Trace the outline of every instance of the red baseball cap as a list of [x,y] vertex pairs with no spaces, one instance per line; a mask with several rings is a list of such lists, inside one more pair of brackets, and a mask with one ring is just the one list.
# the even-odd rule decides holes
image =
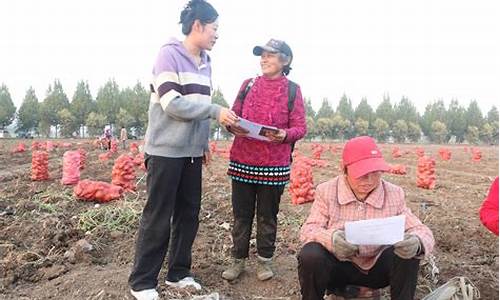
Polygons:
[[371,172],[378,171],[389,171],[390,167],[385,161],[380,150],[377,146],[373,138],[366,136],[361,136],[349,140],[344,146],[342,157],[344,166],[347,167],[348,172],[353,178],[358,178]]

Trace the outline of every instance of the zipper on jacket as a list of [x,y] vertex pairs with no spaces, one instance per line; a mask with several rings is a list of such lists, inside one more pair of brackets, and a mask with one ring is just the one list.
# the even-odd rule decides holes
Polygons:
[[193,165],[194,162],[194,158],[192,156],[191,158],[191,162]]

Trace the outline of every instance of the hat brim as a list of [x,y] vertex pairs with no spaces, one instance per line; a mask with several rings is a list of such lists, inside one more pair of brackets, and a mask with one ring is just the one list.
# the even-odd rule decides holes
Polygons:
[[347,167],[348,175],[356,179],[365,175],[371,172],[380,171],[386,172],[390,170],[390,166],[386,163],[384,159],[379,157],[375,157],[377,158],[372,158],[361,160],[352,164]]
[[259,56],[265,51],[273,53],[277,53],[280,52],[276,49],[268,46],[255,46],[253,49],[253,53],[255,56]]

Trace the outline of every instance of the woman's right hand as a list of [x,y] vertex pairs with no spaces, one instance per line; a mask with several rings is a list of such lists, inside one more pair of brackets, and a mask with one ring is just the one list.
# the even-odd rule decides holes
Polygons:
[[249,131],[243,128],[236,124],[236,125],[231,126],[231,125],[226,126],[226,130],[232,133],[236,136],[245,136]]
[[227,108],[222,107],[220,110],[218,118],[218,121],[221,125],[226,126],[231,126],[235,125],[238,120],[238,116],[231,110]]

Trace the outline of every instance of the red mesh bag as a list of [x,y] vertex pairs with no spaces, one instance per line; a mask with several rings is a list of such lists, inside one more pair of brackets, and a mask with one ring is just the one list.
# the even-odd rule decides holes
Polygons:
[[45,147],[47,152],[50,152],[54,150],[55,146],[53,142],[49,141],[48,142],[47,140],[46,145]]
[[430,157],[424,156],[418,159],[417,170],[417,186],[426,189],[434,189],[436,184],[435,165],[435,159]]
[[84,180],[80,180],[73,190],[76,197],[82,200],[87,201],[108,202],[112,200],[119,199],[123,192],[123,188],[120,186],[118,186],[104,182],[98,181]]
[[112,139],[111,142],[111,147],[110,152],[112,153],[116,153],[118,150],[118,144],[116,140],[114,139]]
[[26,148],[24,143],[18,143],[16,147],[15,147],[10,151],[13,153],[21,153],[26,151]]
[[79,169],[82,170],[85,168],[87,157],[87,153],[83,148],[79,148],[78,151],[80,155],[80,158]]
[[133,158],[125,154],[121,154],[115,161],[112,172],[112,183],[122,187],[126,190],[135,190],[135,180],[136,178],[134,166],[135,164]]
[[451,151],[447,148],[440,148],[438,151],[439,155],[442,160],[447,161],[451,159]]
[[146,169],[144,161],[144,153],[142,152],[138,152],[133,159],[134,162],[136,166],[138,166],[141,170],[146,171]]
[[399,164],[394,164],[396,165],[391,165],[390,168],[389,173],[397,175],[405,175],[407,174],[407,170],[405,165]]
[[80,155],[79,151],[66,151],[63,156],[63,172],[61,182],[65,185],[72,185],[78,183],[80,176]]
[[418,158],[425,156],[425,152],[424,148],[421,147],[417,147],[415,151],[416,154]]
[[102,153],[98,155],[98,158],[99,160],[104,162],[110,159],[112,155],[112,153],[108,151],[109,152]]
[[291,195],[292,203],[296,205],[314,201],[314,189],[313,182],[312,167],[305,161],[299,158],[293,163],[290,178],[290,185],[289,190]]
[[35,181],[49,180],[48,165],[48,153],[45,151],[35,151],[33,152],[32,153],[32,168],[31,179]]
[[315,159],[321,159],[321,156],[324,150],[325,150],[323,146],[324,145],[318,144],[312,144],[311,147],[312,153],[312,157]]
[[32,141],[31,148],[32,151],[43,150],[43,148],[40,142],[36,141],[34,141],[33,143]]
[[394,158],[398,158],[402,156],[402,155],[401,151],[399,147],[393,147],[392,150],[392,157]]
[[482,153],[480,149],[478,148],[472,148],[471,151],[471,158],[473,162],[480,162],[482,158]]
[[137,143],[136,142],[132,142],[129,147],[129,149],[132,154],[136,154],[139,153],[139,148]]
[[340,152],[341,152],[342,148],[341,146],[337,145],[330,145],[330,149],[331,153],[335,155],[336,154]]

